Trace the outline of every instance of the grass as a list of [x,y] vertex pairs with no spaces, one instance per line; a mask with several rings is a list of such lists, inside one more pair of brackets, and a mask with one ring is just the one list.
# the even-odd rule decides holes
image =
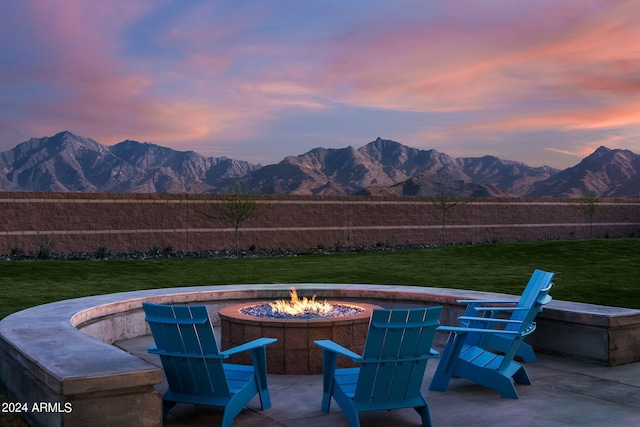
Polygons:
[[[445,287],[488,291],[520,295],[534,268],[556,272],[552,296],[557,299],[640,309],[640,281],[638,271],[640,263],[640,239],[605,239],[579,241],[551,241],[461,246],[392,252],[362,253],[326,256],[313,255],[285,258],[251,259],[203,259],[124,261],[22,261],[0,262],[0,318],[29,307],[65,299],[101,294],[146,289],[181,286],[256,283],[369,283]],[[27,426],[15,414],[0,414],[0,426]],[[0,394],[0,402],[7,400]]]
[[640,261],[640,239],[603,239],[576,241],[549,241],[455,246],[432,249],[334,255],[314,255],[280,258],[244,259],[157,259],[126,261],[122,260],[18,261],[0,262],[0,318],[32,306],[65,299],[125,291],[182,286],[257,283],[370,283],[444,287],[488,291],[519,295],[534,268],[556,272],[552,296],[557,299],[640,309],[640,281],[637,274]]

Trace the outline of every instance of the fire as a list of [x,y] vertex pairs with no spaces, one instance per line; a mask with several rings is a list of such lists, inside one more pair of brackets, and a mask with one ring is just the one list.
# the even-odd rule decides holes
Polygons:
[[311,299],[304,297],[300,300],[294,287],[289,292],[290,296],[290,301],[281,300],[277,300],[273,303],[269,304],[275,312],[277,312],[294,316],[306,313],[322,314],[326,314],[331,311],[332,307],[326,300],[321,303],[315,300],[316,296],[315,293]]

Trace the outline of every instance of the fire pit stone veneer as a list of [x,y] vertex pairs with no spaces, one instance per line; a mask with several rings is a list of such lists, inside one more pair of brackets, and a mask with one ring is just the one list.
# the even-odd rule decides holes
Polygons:
[[[268,302],[246,303],[227,306],[220,309],[218,314],[221,322],[221,345],[223,350],[239,345],[261,337],[277,338],[277,342],[267,347],[267,369],[269,374],[286,374],[301,375],[322,373],[322,350],[314,344],[315,340],[332,340],[358,354],[362,354],[367,333],[372,310],[380,307],[372,304],[332,301],[331,304],[353,306],[364,310],[352,316],[319,318],[313,319],[289,319],[252,316],[241,313],[241,309],[255,305],[268,304]],[[231,356],[228,362],[242,364],[251,364],[250,354],[244,353]],[[339,357],[338,367],[355,366],[348,360]]]

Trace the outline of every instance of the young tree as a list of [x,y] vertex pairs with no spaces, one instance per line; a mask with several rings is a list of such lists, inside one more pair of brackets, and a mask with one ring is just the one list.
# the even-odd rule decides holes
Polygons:
[[446,218],[448,213],[456,206],[461,204],[465,204],[460,197],[456,194],[452,192],[441,191],[432,199],[433,206],[441,212],[442,225],[441,234],[441,245],[444,245],[445,241]]
[[199,212],[209,218],[216,219],[220,219],[232,225],[235,232],[234,236],[235,240],[235,253],[238,254],[238,244],[239,230],[245,221],[254,218],[258,218],[266,212],[266,206],[258,203],[256,195],[247,191],[246,183],[242,182],[236,182],[229,188],[228,192],[224,193],[217,199],[212,201],[210,205],[215,213],[213,214],[201,211]]
[[590,238],[593,239],[593,217],[595,213],[600,202],[600,200],[594,191],[588,191],[583,197],[579,199],[579,203],[578,208],[582,213],[588,217],[590,226]]

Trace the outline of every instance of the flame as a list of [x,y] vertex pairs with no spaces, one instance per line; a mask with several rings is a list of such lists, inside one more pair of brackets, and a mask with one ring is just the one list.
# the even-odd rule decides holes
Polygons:
[[294,287],[289,291],[290,301],[281,300],[277,300],[273,303],[269,304],[275,312],[286,314],[294,316],[306,313],[321,314],[326,314],[331,311],[332,307],[326,300],[322,303],[314,301],[316,297],[315,293],[311,299],[304,297],[300,300]]

